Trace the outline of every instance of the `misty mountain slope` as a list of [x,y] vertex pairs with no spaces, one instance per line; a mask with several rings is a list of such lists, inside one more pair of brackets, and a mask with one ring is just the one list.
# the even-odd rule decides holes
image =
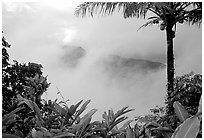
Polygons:
[[159,62],[155,62],[148,60],[142,59],[126,58],[121,56],[115,55],[110,55],[104,60],[103,64],[106,72],[107,71],[111,76],[116,77],[127,77],[137,75],[145,75],[160,71],[161,70],[165,68],[165,64]]
[[62,62],[63,62],[66,67],[73,68],[77,66],[80,61],[86,54],[86,50],[84,48],[77,46],[64,46],[63,49],[63,55],[61,57]]

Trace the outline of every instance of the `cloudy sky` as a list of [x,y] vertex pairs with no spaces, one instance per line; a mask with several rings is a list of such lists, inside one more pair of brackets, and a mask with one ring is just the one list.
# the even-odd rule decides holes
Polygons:
[[[152,67],[155,64],[159,65],[166,63],[166,51],[165,32],[160,31],[157,25],[145,28],[138,31],[136,30],[147,21],[140,19],[123,19],[120,13],[115,12],[112,16],[99,16],[82,18],[74,16],[74,11],[79,2],[73,2],[69,1],[68,3],[56,3],[52,2],[34,3],[8,3],[4,2],[2,5],[2,27],[5,37],[12,46],[9,50],[10,60],[17,60],[22,63],[33,62],[39,63],[44,66],[43,70],[44,76],[48,75],[48,81],[52,83],[47,93],[43,97],[49,99],[61,99],[57,92],[57,87],[63,95],[65,99],[69,99],[69,104],[74,104],[82,99],[86,100],[90,99],[92,100],[87,110],[94,108],[99,109],[94,118],[100,119],[103,112],[111,108],[115,110],[128,106],[136,110],[128,114],[131,118],[138,115],[143,115],[149,113],[149,109],[155,107],[156,105],[160,106],[164,105],[164,99],[166,92],[166,68]],[[188,73],[192,71],[198,73],[202,73],[202,36],[201,38],[202,29],[194,26],[182,25],[178,25],[174,42],[176,75],[180,75]]]

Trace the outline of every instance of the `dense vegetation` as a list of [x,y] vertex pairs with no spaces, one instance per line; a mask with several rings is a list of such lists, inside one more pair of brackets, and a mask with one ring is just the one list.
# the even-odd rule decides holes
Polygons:
[[[131,120],[126,120],[127,118],[125,114],[133,110],[125,107],[115,112],[113,110],[109,110],[102,115],[103,121],[92,121],[92,117],[97,110],[98,109],[92,109],[82,116],[82,114],[85,110],[90,102],[90,100],[83,102],[83,99],[74,105],[70,105],[65,101],[54,101],[41,99],[42,95],[46,92],[50,84],[47,80],[47,77],[43,77],[42,66],[43,65],[34,63],[21,64],[16,61],[12,64],[9,63],[9,55],[7,51],[10,46],[4,37],[2,37],[2,118],[2,136],[7,137],[38,138],[50,137],[61,138],[65,137],[76,138],[91,138],[95,137],[110,138],[131,138],[135,137],[139,138],[156,137],[202,137],[202,130],[201,126],[202,118],[201,116],[202,112],[201,96],[202,92],[202,76],[199,74],[190,73],[183,76],[179,76],[175,78],[174,83],[175,93],[170,96],[168,95],[166,99],[166,107],[156,107],[150,111],[153,113],[143,116],[138,116]],[[123,121],[123,126],[119,128],[117,125]]]

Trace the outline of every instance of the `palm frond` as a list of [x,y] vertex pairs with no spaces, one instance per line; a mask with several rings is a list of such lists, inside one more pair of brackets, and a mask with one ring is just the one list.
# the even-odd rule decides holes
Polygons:
[[139,27],[137,31],[138,31],[142,28],[146,28],[145,27],[155,24],[153,22],[153,20],[147,22],[146,23]]
[[137,17],[137,18],[141,17],[145,18],[146,14],[148,10],[148,3],[142,2],[106,2],[87,2],[83,3],[78,6],[77,7],[75,11],[75,15],[79,16],[80,15],[83,17],[88,14],[90,14],[93,18],[93,14],[108,15],[112,14],[117,8],[119,12],[121,10],[123,13],[123,17],[126,18]]
[[93,18],[93,14],[99,14],[103,15],[107,14],[108,15],[112,14],[115,10],[118,4],[117,2],[85,2],[83,3],[78,6],[77,7],[75,11],[75,15],[79,16],[80,14],[83,17],[87,15],[88,14],[90,14]]
[[151,17],[147,19],[152,19],[141,26],[139,27],[137,31],[138,31],[142,28],[144,28],[148,26],[155,25],[153,24],[158,24],[160,20],[161,21],[163,20],[158,17]]
[[193,24],[198,24],[200,26],[202,23],[202,10],[196,9],[195,10],[189,11],[188,15],[186,19],[186,21],[190,24],[195,25]]
[[176,24],[176,22],[178,22],[182,21],[181,23],[185,22],[186,23],[194,25],[195,23],[195,25],[199,25],[199,27],[202,23],[202,3],[200,2],[194,2],[189,3],[183,3],[181,4],[180,9],[177,9],[177,13],[178,13],[176,17],[175,15],[175,21],[171,24]]
[[193,6],[195,9],[190,10],[187,15],[187,22],[193,25],[194,24],[198,24],[200,26],[202,22],[202,2],[195,2],[194,1]]
[[124,8],[123,6],[124,10],[123,8],[123,14],[124,18],[130,18],[134,17],[141,18],[145,18],[146,16],[146,14],[148,10],[149,4],[145,2],[128,2],[130,3],[125,3]]
[[[200,26],[202,22],[202,2],[86,2],[81,4],[76,8],[75,13],[78,16],[82,15],[81,16],[83,17],[89,14],[93,17],[94,14],[106,15],[110,15],[117,9],[118,11],[122,11],[124,19],[125,18],[134,18],[132,17],[141,18],[146,18],[146,15],[148,11],[153,12],[156,16],[160,17],[161,20],[166,21],[166,16],[170,17],[174,19],[170,24],[172,27],[178,22],[183,23],[185,20],[185,22],[193,25],[193,24],[197,24]],[[157,19],[150,21],[149,21],[145,24],[138,29],[140,29],[143,27],[154,24],[155,20]]]

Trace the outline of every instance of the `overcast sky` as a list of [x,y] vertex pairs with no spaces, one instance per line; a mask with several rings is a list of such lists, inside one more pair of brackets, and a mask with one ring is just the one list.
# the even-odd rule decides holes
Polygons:
[[[138,31],[136,30],[147,20],[135,19],[123,19],[122,14],[116,12],[111,16],[99,16],[82,18],[74,16],[74,10],[79,3],[70,2],[68,3],[54,3],[50,2],[42,3],[2,3],[2,26],[5,37],[12,46],[9,50],[10,60],[17,60],[22,63],[35,62],[43,65],[43,72],[45,76],[48,75],[48,81],[52,83],[47,93],[43,97],[49,99],[61,98],[56,93],[58,92],[56,86],[61,92],[65,99],[69,99],[69,104],[74,104],[82,99],[86,100],[90,99],[92,100],[87,110],[94,108],[99,109],[94,118],[100,119],[103,112],[112,108],[116,110],[128,105],[136,110],[128,115],[133,119],[133,116],[142,115],[149,113],[149,109],[157,105],[161,106],[164,105],[164,98],[166,94],[166,68],[156,72],[152,72],[144,75],[136,72],[125,78],[111,77],[106,70],[104,72],[102,61],[110,55],[117,55],[126,58],[130,58],[146,60],[150,60],[156,62],[166,63],[166,41],[165,32],[160,31],[157,25],[145,28]],[[192,71],[201,74],[202,70],[202,29],[195,26],[182,25],[178,25],[174,42],[176,75],[180,75],[188,73]],[[73,52],[73,48],[79,48],[79,45],[86,53],[72,57]],[[72,60],[75,61],[73,65],[68,65]]]

